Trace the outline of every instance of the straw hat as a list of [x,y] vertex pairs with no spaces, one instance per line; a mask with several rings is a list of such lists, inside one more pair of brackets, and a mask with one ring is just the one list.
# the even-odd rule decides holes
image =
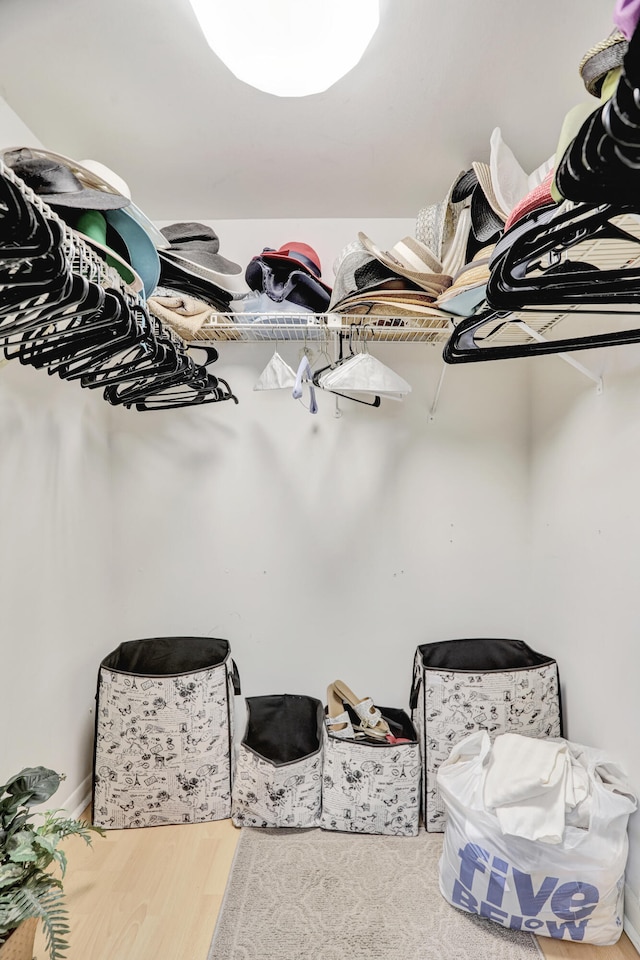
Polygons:
[[473,259],[467,264],[454,276],[452,284],[437,300],[434,305],[457,315],[468,315],[473,312],[476,306],[484,300],[486,287],[491,271],[490,265],[491,257],[495,244],[479,249]]
[[429,291],[436,289],[442,285],[442,264],[427,246],[416,238],[408,236],[394,245],[389,251],[384,251],[362,232],[358,232],[358,239],[367,251],[381,263],[394,273],[409,280],[419,286]]
[[472,166],[484,195],[494,213],[504,222],[507,218],[508,214],[502,207],[497,197],[493,183],[490,166],[486,162],[473,161]]
[[603,82],[608,73],[612,70],[621,67],[625,55],[629,45],[624,35],[618,30],[614,30],[607,38],[596,44],[585,53],[579,65],[579,73],[588,92],[597,98],[601,96]]
[[462,211],[468,203],[471,190],[467,189],[465,179],[471,171],[460,171],[453,180],[443,200],[439,202],[425,206],[418,213],[415,232],[416,238],[427,246],[438,260],[443,262],[455,236],[460,215]]

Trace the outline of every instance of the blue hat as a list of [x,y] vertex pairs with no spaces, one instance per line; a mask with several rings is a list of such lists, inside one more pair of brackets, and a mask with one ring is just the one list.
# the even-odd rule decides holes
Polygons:
[[129,253],[130,263],[143,282],[145,297],[151,296],[158,284],[160,277],[160,261],[157,249],[148,233],[126,209],[104,210],[104,216],[112,228],[118,233],[125,243]]

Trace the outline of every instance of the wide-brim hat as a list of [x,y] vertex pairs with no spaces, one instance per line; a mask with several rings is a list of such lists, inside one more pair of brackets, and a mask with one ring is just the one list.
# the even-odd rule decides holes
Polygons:
[[155,225],[133,201],[130,189],[126,181],[103,163],[90,159],[85,159],[80,162],[85,171],[92,173],[110,186],[116,191],[130,200],[127,209],[129,216],[137,222],[147,233],[156,248],[161,249],[168,247],[169,242]]
[[541,206],[554,202],[551,191],[555,171],[551,170],[543,182],[527,194],[514,208],[511,212],[505,226],[506,231],[516,222],[528,213]]
[[346,245],[335,260],[333,266],[335,276],[329,310],[333,310],[348,297],[373,289],[390,282],[398,283],[402,282],[394,272],[385,267],[374,257],[370,254],[359,240],[355,240]]
[[504,228],[504,219],[495,212],[489,203],[481,184],[478,181],[472,195],[470,207],[471,217],[471,231],[476,242],[473,246],[473,255],[485,243],[498,235]]
[[455,279],[454,284],[439,298],[438,303],[443,303],[451,299],[460,292],[482,284],[486,284],[489,278],[491,272],[488,259],[485,263],[481,264],[471,263]]
[[39,197],[47,204],[81,210],[98,210],[119,209],[129,205],[131,200],[112,188],[110,184],[75,161],[56,153],[35,147],[13,147],[3,150],[0,154],[2,161]]
[[504,223],[506,221],[508,214],[501,206],[496,195],[491,174],[491,169],[488,163],[478,161],[473,161],[472,166],[477,178],[477,180],[489,205],[498,218]]
[[443,310],[459,316],[468,316],[485,298],[486,286],[491,273],[491,257],[496,244],[491,244],[479,249],[472,260],[463,266],[453,278],[451,286],[438,298],[437,306]]
[[390,301],[401,302],[418,306],[432,304],[437,298],[432,294],[421,289],[375,288],[354,293],[346,297],[340,302],[340,306],[355,300],[359,302],[384,303]]
[[160,277],[160,262],[158,251],[149,234],[132,215],[129,207],[105,211],[104,215],[108,223],[119,235],[124,241],[128,250],[131,265],[143,281],[145,297],[149,297],[157,287]]
[[222,312],[229,311],[231,302],[235,295],[219,286],[207,278],[185,269],[183,265],[178,265],[172,260],[164,255],[163,251],[159,251],[161,272],[159,287],[176,292],[181,292],[204,301]]
[[144,294],[145,290],[143,280],[132,265],[131,258],[126,242],[119,232],[110,226],[106,218],[106,211],[72,211],[68,208],[61,208],[57,211],[63,220],[67,218],[68,224],[82,240],[86,243],[110,266],[115,269],[127,286],[136,294]]
[[250,261],[245,274],[248,283],[252,290],[266,294],[273,302],[280,303],[287,301],[317,313],[324,313],[330,305],[330,292],[317,278],[307,271],[300,269],[290,270],[288,265],[278,269],[282,265],[264,261],[260,256]]
[[597,98],[601,96],[603,83],[608,73],[612,70],[621,67],[629,45],[627,40],[621,31],[616,29],[608,37],[591,47],[584,55],[579,65],[579,72],[585,87],[589,93]]
[[529,190],[528,178],[526,173],[510,148],[505,142],[502,137],[501,129],[497,126],[492,132],[490,140],[490,159],[489,163],[493,189],[497,201],[502,211],[508,215],[516,204]]
[[459,217],[467,199],[467,194],[464,189],[460,191],[460,185],[468,172],[460,171],[453,180],[443,200],[436,203],[427,205],[420,209],[416,220],[415,237],[427,247],[438,261],[443,263],[455,233]]
[[500,128],[496,127],[492,132],[490,140],[490,159],[489,164],[493,189],[497,201],[502,211],[508,216],[519,201],[545,178],[549,171],[554,165],[554,157],[550,157],[528,175],[516,158],[513,152],[503,140]]
[[461,210],[458,218],[454,235],[444,259],[443,264],[443,269],[444,273],[452,277],[463,267],[466,261],[468,241],[471,229],[471,215],[470,206],[467,206]]
[[279,249],[266,248],[257,256],[265,262],[280,265],[284,264],[289,266],[291,271],[301,269],[305,271],[322,285],[330,295],[332,291],[330,286],[322,281],[322,273],[320,259],[315,249],[308,244],[300,241],[292,241],[284,244]]
[[351,315],[367,317],[388,318],[402,317],[408,319],[440,318],[445,322],[448,316],[446,308],[441,309],[434,304],[421,306],[401,301],[389,300],[381,301],[356,298],[347,302],[334,312],[346,315]]
[[415,237],[408,236],[397,243],[389,250],[383,250],[377,245],[363,232],[358,232],[358,238],[366,250],[374,256],[377,260],[394,273],[409,280],[419,286],[429,290],[433,290],[435,281],[436,285],[442,282],[442,265],[429,248]]
[[175,270],[182,270],[190,276],[194,276],[211,283],[234,296],[242,295],[250,291],[245,281],[243,267],[219,254],[219,238],[213,229],[207,225],[195,222],[179,222],[161,228],[161,233],[169,242],[169,247],[159,251],[161,261],[172,265]]
[[477,307],[485,301],[486,295],[487,281],[468,288],[462,289],[453,296],[442,303],[442,309],[457,317],[467,317],[471,315],[476,311]]

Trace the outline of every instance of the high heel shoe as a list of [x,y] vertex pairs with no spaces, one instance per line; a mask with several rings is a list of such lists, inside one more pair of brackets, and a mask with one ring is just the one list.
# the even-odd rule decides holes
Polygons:
[[371,739],[384,741],[390,733],[389,725],[383,718],[381,713],[375,706],[371,698],[358,699],[352,691],[341,680],[336,680],[332,685],[336,697],[341,699],[342,704],[346,704],[356,713],[359,723],[353,729]]
[[327,689],[327,715],[325,718],[325,722],[328,732],[335,737],[343,739],[356,739],[356,735],[348,712],[345,710],[343,701],[336,691],[334,684],[330,684]]

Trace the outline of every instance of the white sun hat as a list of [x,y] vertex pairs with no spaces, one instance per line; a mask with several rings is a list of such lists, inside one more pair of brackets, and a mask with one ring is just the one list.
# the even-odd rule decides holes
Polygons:
[[169,247],[169,242],[141,209],[132,202],[130,189],[126,181],[100,161],[89,159],[80,161],[80,165],[85,169],[93,173],[109,185],[118,193],[128,198],[130,202],[127,206],[128,213],[146,232],[157,249],[163,249]]
[[531,173],[527,174],[508,145],[503,140],[500,127],[495,127],[490,138],[490,160],[489,164],[494,195],[502,211],[508,215],[520,200],[535,188],[540,185],[554,165],[555,154]]

